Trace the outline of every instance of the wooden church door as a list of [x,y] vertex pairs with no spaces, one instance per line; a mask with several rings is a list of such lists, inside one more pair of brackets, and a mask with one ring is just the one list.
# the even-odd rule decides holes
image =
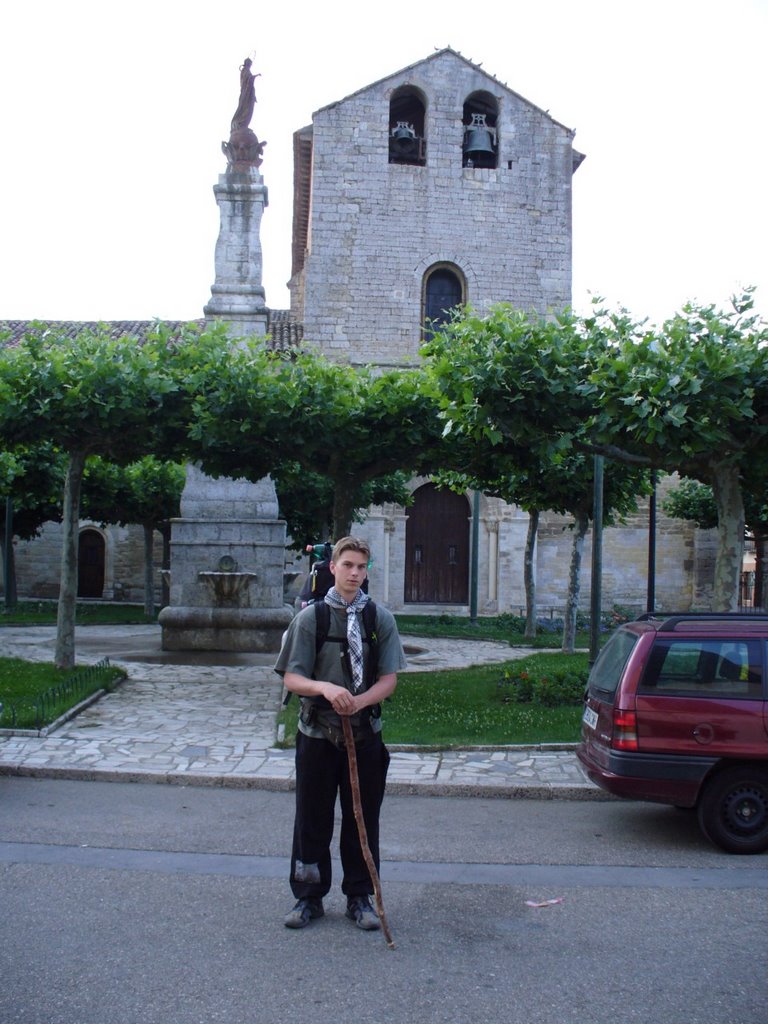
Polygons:
[[105,574],[105,545],[103,536],[97,530],[85,529],[79,534],[78,565],[78,597],[101,598],[103,593]]
[[467,604],[469,592],[469,503],[465,497],[446,490],[440,490],[432,483],[421,486],[414,494],[414,503],[410,508],[406,528],[405,603],[453,604]]

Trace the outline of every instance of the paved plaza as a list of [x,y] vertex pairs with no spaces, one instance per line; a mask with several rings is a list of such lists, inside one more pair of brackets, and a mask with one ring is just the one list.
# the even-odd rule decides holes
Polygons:
[[[161,652],[159,626],[77,627],[77,660],[88,665],[106,656],[129,673],[125,683],[46,735],[0,734],[0,774],[290,790],[294,783],[294,751],[276,748],[276,719],[282,693],[281,682],[272,669],[275,655]],[[387,791],[399,794],[526,797],[564,799],[605,799],[605,795],[586,779],[571,748],[545,747],[429,751],[393,747]],[[466,665],[507,661],[531,652],[492,642],[404,637],[410,671],[439,670]],[[55,627],[1,628],[0,654],[38,661],[53,661]]]

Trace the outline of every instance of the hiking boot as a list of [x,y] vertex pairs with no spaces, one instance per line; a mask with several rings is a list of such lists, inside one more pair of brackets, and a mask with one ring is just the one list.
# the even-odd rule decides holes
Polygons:
[[324,916],[324,911],[322,899],[309,897],[299,899],[293,908],[284,918],[284,923],[286,927],[295,929],[307,927],[311,920]]
[[380,928],[380,922],[370,901],[370,897],[366,895],[349,897],[347,903],[346,916],[355,923],[357,927],[363,930],[376,930]]

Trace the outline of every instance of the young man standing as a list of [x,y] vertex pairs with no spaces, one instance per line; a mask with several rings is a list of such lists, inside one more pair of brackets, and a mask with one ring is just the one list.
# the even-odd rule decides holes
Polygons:
[[[340,854],[343,872],[342,891],[347,898],[346,915],[362,930],[378,929],[381,925],[369,899],[374,889],[363,855],[354,816],[348,767],[340,716],[349,716],[354,732],[364,822],[374,862],[379,869],[379,813],[384,792],[389,755],[381,739],[380,705],[396,688],[397,672],[407,667],[394,617],[386,608],[375,607],[375,620],[363,610],[370,598],[360,589],[366,577],[371,552],[366,542],[347,536],[335,544],[330,565],[335,583],[323,600],[328,610],[309,605],[294,618],[287,632],[275,667],[287,689],[302,698],[296,743],[296,807],[290,877],[291,889],[297,902],[284,921],[286,927],[301,928],[324,914],[322,899],[331,888],[331,847],[337,791],[340,797],[342,815]],[[327,614],[326,640],[318,647],[317,630]]]

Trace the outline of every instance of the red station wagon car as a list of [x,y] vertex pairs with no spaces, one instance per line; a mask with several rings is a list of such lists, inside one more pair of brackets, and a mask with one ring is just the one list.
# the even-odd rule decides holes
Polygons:
[[697,808],[700,828],[711,841],[731,853],[755,854],[768,849],[768,615],[689,615],[647,616],[619,628],[604,647],[590,672],[582,724],[582,740],[576,752],[591,781],[619,797]]

